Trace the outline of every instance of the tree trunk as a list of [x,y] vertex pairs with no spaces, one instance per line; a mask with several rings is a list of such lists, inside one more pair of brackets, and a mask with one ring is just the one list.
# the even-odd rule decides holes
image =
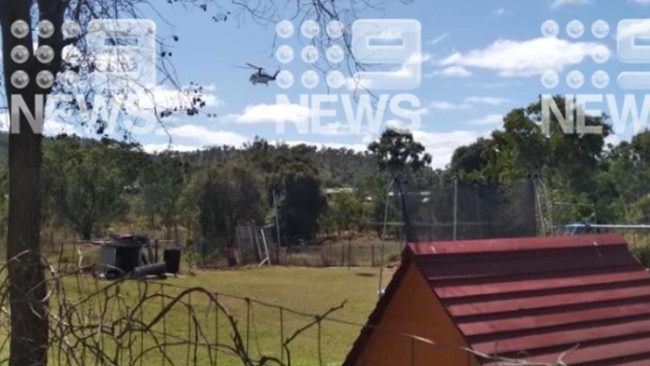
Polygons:
[[91,240],[92,236],[92,227],[88,228],[87,226],[82,232],[82,240],[87,241]]
[[155,213],[153,210],[150,214],[149,223],[149,228],[150,230],[154,230],[155,228]]
[[7,259],[11,261],[9,265],[11,324],[10,365],[45,365],[48,339],[48,325],[46,296],[47,292],[41,254],[40,240],[41,190],[40,184],[41,174],[41,135],[22,131],[26,130],[21,118],[21,133],[9,135],[9,217],[7,243]]
[[[11,327],[9,365],[14,366],[47,365],[48,337],[48,304],[46,299],[47,289],[41,251],[40,233],[42,217],[42,183],[41,179],[43,111],[46,97],[51,88],[41,89],[36,83],[36,74],[45,69],[56,75],[61,66],[62,33],[60,28],[63,18],[63,11],[67,1],[51,1],[39,0],[40,19],[48,19],[55,27],[54,34],[47,39],[39,38],[39,45],[46,44],[53,48],[55,56],[53,61],[46,65],[40,64],[33,55],[32,32],[28,31],[25,37],[17,38],[12,33],[11,28],[15,21],[21,20],[31,25],[31,13],[32,1],[18,0],[0,0],[0,21],[2,29],[2,48],[5,89],[10,113],[9,158],[9,213],[7,239],[7,252]],[[29,58],[23,65],[12,61],[11,52],[18,45],[28,48]],[[29,77],[29,84],[22,89],[16,88],[11,81],[13,73],[19,70],[26,72]],[[19,110],[16,103],[21,103],[25,113],[31,113],[29,120],[24,113],[12,113]],[[30,120],[35,123],[38,130],[33,130]]]
[[[41,188],[42,134],[33,132],[25,116],[21,114],[17,119],[12,116],[10,126],[18,125],[20,129],[19,133],[9,133],[9,213],[7,243],[8,272],[10,285],[9,290],[11,318],[10,365],[47,365],[48,322],[46,294],[47,290],[44,273],[44,267],[41,257],[40,234],[42,209]],[[31,112],[36,111],[35,93],[31,90],[20,94]],[[8,45],[17,43],[7,35],[8,30],[3,32],[4,55],[5,65],[10,56],[6,50]],[[12,95],[15,91],[9,84],[6,95]],[[5,66],[9,76],[12,72],[11,67]],[[31,47],[31,39],[27,46]]]

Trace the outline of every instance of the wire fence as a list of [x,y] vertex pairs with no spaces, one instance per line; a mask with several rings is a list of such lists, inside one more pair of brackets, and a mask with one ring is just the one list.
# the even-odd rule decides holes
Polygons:
[[400,260],[402,251],[404,247],[402,243],[395,241],[388,241],[382,242],[378,240],[374,244],[356,244],[351,241],[312,246],[295,246],[283,249],[279,259],[278,263],[282,265],[286,265],[316,267],[375,267],[383,265],[389,262],[395,262]]
[[510,184],[466,183],[457,181],[450,185],[437,187],[407,187],[403,188],[405,205],[411,228],[410,236],[414,241],[457,240],[500,238],[535,236],[537,232],[536,203],[535,185],[533,181],[527,179]]
[[[395,262],[400,260],[404,244],[394,240],[383,241],[378,238],[371,243],[359,243],[353,240],[347,241],[330,242],[318,245],[301,245],[287,246],[278,248],[277,245],[269,246],[264,253],[268,253],[268,261],[264,260],[267,254],[260,256],[249,246],[242,245],[238,255],[238,266],[259,266],[269,264],[274,265],[312,267],[377,267],[390,262]],[[214,269],[228,267],[227,258],[220,250],[215,252],[188,254],[196,259],[191,259],[193,266],[204,269]]]
[[[48,287],[49,315],[49,364],[62,365],[229,365],[259,366],[266,365],[289,366],[319,366],[340,365],[346,355],[333,350],[328,346],[339,337],[343,328],[353,327],[359,333],[366,325],[336,317],[336,312],[348,305],[345,301],[315,313],[301,311],[247,297],[218,293],[202,287],[182,287],[160,281],[134,280],[102,281],[83,275],[83,268],[68,273],[49,266]],[[0,331],[6,335],[4,342],[0,344],[0,364],[7,364],[10,333],[7,290],[6,265],[1,267],[0,300]],[[429,347],[455,348],[472,354],[481,359],[506,362],[510,365],[534,365],[521,361],[499,358],[493,355],[484,355],[458,345],[447,345],[413,334],[407,334],[377,327],[376,331],[394,333],[410,342]],[[405,359],[416,359],[414,354],[404,354]],[[19,266],[21,257],[13,258]]]

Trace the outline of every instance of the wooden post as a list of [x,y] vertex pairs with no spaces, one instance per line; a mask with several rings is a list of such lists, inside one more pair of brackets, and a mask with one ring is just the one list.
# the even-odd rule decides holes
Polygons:
[[351,263],[351,236],[349,236],[348,247],[348,269],[350,269]]

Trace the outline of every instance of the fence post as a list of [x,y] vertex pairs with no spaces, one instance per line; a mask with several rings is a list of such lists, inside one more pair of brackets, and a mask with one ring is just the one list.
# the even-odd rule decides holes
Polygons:
[[344,267],[345,265],[345,245],[341,245],[341,267]]
[[375,267],[375,246],[373,243],[371,246],[371,267]]
[[334,260],[333,245],[331,239],[329,242],[329,253],[328,260],[332,262],[332,264]]
[[453,240],[456,241],[457,239],[457,222],[458,200],[458,178],[454,176],[454,193],[453,214]]
[[350,269],[351,263],[351,238],[350,236],[348,243],[348,269]]

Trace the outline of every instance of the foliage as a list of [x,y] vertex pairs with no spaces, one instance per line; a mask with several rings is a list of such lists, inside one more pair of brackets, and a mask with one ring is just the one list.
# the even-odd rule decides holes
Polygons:
[[327,212],[327,216],[331,217],[332,223],[337,227],[345,230],[349,230],[356,226],[359,227],[362,222],[364,211],[364,206],[357,196],[349,192],[344,191],[335,193],[328,202]]
[[[44,221],[50,226],[67,226],[87,238],[105,227],[124,221],[127,217],[140,217],[148,229],[164,228],[169,234],[181,227],[196,242],[209,236],[233,239],[235,224],[250,220],[263,224],[274,224],[278,214],[283,244],[295,244],[299,239],[311,241],[322,228],[356,228],[363,231],[371,227],[381,232],[381,222],[400,220],[399,210],[394,199],[387,199],[391,170],[410,170],[414,185],[428,187],[447,182],[455,176],[462,182],[511,182],[533,174],[541,176],[546,183],[551,200],[576,204],[555,210],[556,222],[582,221],[589,218],[595,206],[600,222],[647,223],[650,218],[649,189],[646,182],[650,181],[650,131],[640,132],[628,142],[606,146],[604,136],[574,136],[562,134],[554,127],[550,135],[543,135],[539,119],[539,101],[525,108],[516,108],[505,116],[503,129],[456,150],[447,169],[435,171],[427,167],[430,157],[408,131],[388,130],[364,152],[300,145],[271,144],[260,137],[242,149],[225,146],[185,153],[145,154],[139,145],[106,139],[100,142],[67,135],[45,140],[44,179]],[[324,194],[325,187],[354,188],[356,193],[334,195],[327,203]],[[606,119],[594,118],[587,123],[606,125]]]
[[128,209],[126,197],[127,188],[131,184],[125,171],[120,163],[121,151],[124,147],[114,144],[110,141],[95,142],[84,148],[79,138],[63,136],[47,150],[44,158],[45,162],[44,177],[46,195],[49,199],[56,222],[66,222],[80,235],[82,239],[89,240],[99,225],[105,226],[123,216]]
[[249,222],[260,223],[262,218],[262,194],[258,179],[244,162],[240,164],[231,164],[221,167],[211,167],[197,174],[195,178],[197,187],[199,216],[202,237],[206,240],[214,240],[222,238],[225,245],[235,244],[235,231],[238,225]]
[[145,217],[149,218],[149,227],[152,228],[156,227],[156,216],[158,216],[161,225],[169,230],[177,227],[179,218],[179,208],[178,203],[182,191],[190,174],[190,168],[189,164],[183,163],[178,157],[171,154],[161,154],[157,155],[149,156],[143,165],[139,174],[137,188],[142,199],[142,210]]
[[425,147],[420,143],[415,141],[411,132],[388,128],[381,135],[378,141],[374,141],[368,145],[368,151],[375,156],[380,170],[394,174],[407,170],[411,172],[417,172],[427,166],[431,163],[431,156],[425,152]]

